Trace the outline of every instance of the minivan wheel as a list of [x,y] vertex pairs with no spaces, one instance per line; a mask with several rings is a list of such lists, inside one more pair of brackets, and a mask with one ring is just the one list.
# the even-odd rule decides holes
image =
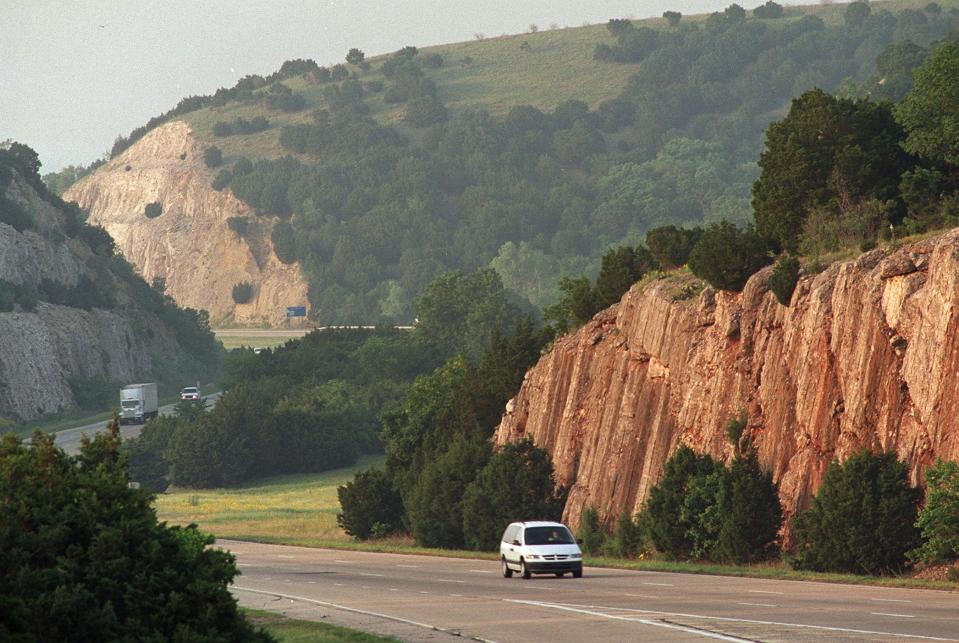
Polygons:
[[574,578],[582,578],[583,573],[582,569],[578,569],[573,571],[572,574]]
[[511,578],[513,574],[513,570],[509,568],[505,558],[505,556],[502,560],[502,574],[504,578]]
[[521,558],[520,563],[520,572],[524,580],[530,579],[532,574],[525,564],[525,560]]

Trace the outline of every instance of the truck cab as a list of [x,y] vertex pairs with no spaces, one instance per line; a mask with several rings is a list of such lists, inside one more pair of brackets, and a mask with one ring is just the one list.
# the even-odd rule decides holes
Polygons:
[[145,383],[141,384],[133,384],[123,387],[120,392],[120,423],[137,423],[141,424],[158,415],[158,406],[157,387],[155,383]]

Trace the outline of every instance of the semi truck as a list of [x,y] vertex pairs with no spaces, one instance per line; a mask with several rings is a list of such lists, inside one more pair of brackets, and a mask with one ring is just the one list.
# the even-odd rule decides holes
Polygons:
[[120,423],[142,424],[158,415],[158,396],[156,383],[139,383],[124,386],[120,392]]

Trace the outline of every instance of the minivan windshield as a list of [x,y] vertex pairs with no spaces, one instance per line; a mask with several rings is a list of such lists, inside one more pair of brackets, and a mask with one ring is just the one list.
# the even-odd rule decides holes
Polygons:
[[526,545],[566,545],[575,544],[575,540],[566,527],[560,526],[555,527],[530,527],[525,530],[524,536]]

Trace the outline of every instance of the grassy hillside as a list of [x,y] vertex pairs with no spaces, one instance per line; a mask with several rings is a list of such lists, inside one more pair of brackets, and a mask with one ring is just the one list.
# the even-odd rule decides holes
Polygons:
[[558,279],[595,269],[595,259],[610,245],[641,243],[649,229],[668,224],[692,226],[727,220],[744,224],[752,219],[750,195],[766,125],[784,115],[791,99],[812,88],[858,96],[897,99],[909,88],[915,58],[893,61],[896,83],[885,83],[875,61],[895,43],[915,42],[923,51],[959,27],[959,0],[930,5],[911,1],[786,9],[777,17],[759,17],[734,5],[719,14],[683,18],[671,27],[663,18],[554,30],[426,48],[411,47],[363,62],[320,68],[312,61],[288,61],[271,77],[249,77],[211,97],[193,97],[117,144],[120,151],[153,125],[176,117],[189,121],[202,141],[221,150],[223,162],[213,187],[229,188],[260,215],[281,217],[270,238],[279,260],[299,263],[310,284],[310,298],[323,323],[408,323],[415,315],[413,303],[429,282],[445,271],[493,267],[508,288],[539,310],[556,300]]
[[[615,41],[603,24],[543,30],[536,33],[504,35],[445,45],[421,47],[422,54],[440,54],[447,63],[429,76],[437,83],[441,99],[451,110],[484,109],[495,115],[504,115],[514,106],[529,105],[548,112],[565,100],[581,100],[592,108],[619,95],[637,70],[638,65],[612,65],[592,59],[597,44],[608,44]],[[263,115],[278,125],[309,122],[309,110],[325,106],[321,87],[310,86],[300,77],[283,82],[307,98],[307,108],[296,114],[269,114],[261,106],[232,104],[222,107],[209,107],[184,115],[199,137],[221,147],[227,157],[276,158],[286,153],[278,143],[279,126],[254,135],[218,139],[212,135],[213,124],[219,121]],[[784,21],[795,21],[806,15],[817,15],[828,25],[841,25],[846,7],[844,3],[786,7]],[[872,3],[873,11],[899,12],[906,9],[920,10],[930,4],[929,0],[888,0]],[[383,123],[401,122],[402,108],[373,101],[373,113]],[[365,71],[351,65],[351,71],[361,82],[380,78],[379,71],[388,54],[368,59],[372,66]],[[669,28],[663,18],[651,18],[634,23],[664,30]],[[702,24],[707,14],[683,16],[682,24]],[[944,0],[938,3],[945,11],[959,7],[959,0]]]

